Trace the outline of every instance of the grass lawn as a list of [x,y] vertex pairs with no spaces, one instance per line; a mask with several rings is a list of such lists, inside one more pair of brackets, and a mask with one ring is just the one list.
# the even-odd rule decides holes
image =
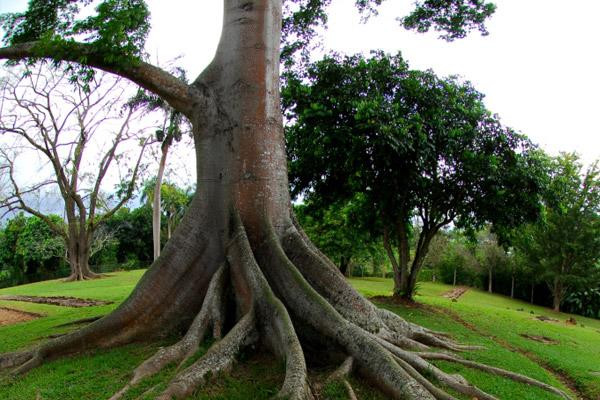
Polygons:
[[[577,326],[565,325],[566,314],[555,314],[550,310],[471,289],[454,303],[440,295],[451,287],[439,284],[423,283],[417,300],[428,307],[401,307],[381,304],[409,320],[433,329],[450,332],[461,342],[484,345],[486,350],[467,353],[465,357],[522,373],[565,389],[557,377],[556,370],[567,376],[588,399],[600,399],[600,376],[593,374],[600,371],[600,321],[576,316]],[[160,343],[137,343],[111,350],[103,350],[50,362],[22,377],[13,378],[5,374],[0,376],[0,399],[35,399],[39,392],[40,399],[106,399],[127,381],[132,370],[160,346],[176,339],[172,338]],[[43,314],[41,319],[0,327],[0,352],[15,350],[39,343],[48,335],[60,333],[76,328],[56,326],[69,321],[108,313],[130,293],[143,271],[113,273],[109,278],[91,281],[66,283],[58,281],[50,281],[0,290],[0,295],[67,296],[114,301],[111,305],[77,308],[0,300],[0,306]],[[192,399],[268,399],[276,393],[284,377],[283,366],[273,358],[250,351],[240,362],[231,375],[218,378]],[[540,390],[492,376],[446,363],[438,363],[444,370],[460,373],[479,387],[503,399],[554,399],[555,397]],[[153,398],[174,372],[172,368],[142,383],[136,390],[132,390],[127,398]],[[366,296],[391,294],[392,280],[370,278],[352,279],[352,284]],[[353,384],[360,399],[384,399],[363,382],[354,380]],[[325,387],[321,392],[324,399],[345,399],[345,391],[341,386],[333,384]],[[556,340],[557,344],[544,344],[521,337],[521,333],[544,336]],[[532,318],[540,314],[559,319],[558,323],[538,321]],[[310,371],[318,382],[326,371]],[[548,370],[531,360],[543,360]],[[155,386],[155,390],[147,395],[141,395]],[[207,343],[197,356],[206,351]]]

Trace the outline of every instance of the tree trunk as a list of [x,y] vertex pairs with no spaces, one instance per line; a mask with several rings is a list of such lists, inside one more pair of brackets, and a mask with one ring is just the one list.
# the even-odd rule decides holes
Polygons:
[[[473,349],[455,343],[445,335],[415,325],[386,310],[380,310],[354,290],[335,266],[308,240],[291,213],[279,96],[279,51],[282,0],[225,0],[224,24],[220,43],[214,61],[192,85],[181,91],[178,82],[159,76],[157,86],[165,80],[165,91],[179,93],[170,101],[185,110],[193,126],[197,163],[197,192],[183,219],[157,259],[128,298],[113,313],[74,332],[52,340],[35,349],[0,356],[0,368],[16,367],[16,373],[23,373],[49,359],[93,348],[112,346],[157,335],[181,326],[187,327],[187,333],[179,342],[161,349],[134,371],[131,381],[110,399],[119,399],[133,386],[172,363],[183,365],[198,349],[209,328],[217,340],[204,356],[176,374],[158,399],[186,398],[211,377],[231,369],[238,353],[258,341],[285,363],[286,374],[277,398],[310,400],[314,398],[309,386],[304,351],[315,351],[320,359],[350,359],[348,363],[379,387],[391,399],[431,400],[451,397],[431,382],[429,376],[469,398],[493,399],[461,378],[441,371],[425,359],[438,353],[420,353],[404,349],[424,351],[431,346],[457,351]],[[553,387],[504,370],[504,376],[557,392]],[[459,364],[467,361],[443,353]],[[468,361],[473,368],[487,367]]]
[[399,269],[400,274],[399,281],[400,286],[402,289],[402,295],[405,296],[408,284],[409,276],[409,272],[408,267],[410,256],[410,248],[408,234],[405,220],[397,222],[398,230],[399,234],[398,235],[399,248],[398,250],[400,262]]
[[560,312],[560,306],[561,306],[564,295],[564,286],[561,280],[557,277],[555,277],[551,289],[552,289],[553,303],[553,310],[556,312]]
[[513,300],[514,298],[515,280],[515,276],[513,274],[511,277],[511,289],[510,296]]
[[345,276],[348,277],[350,272],[349,269],[350,258],[345,256],[341,256],[340,259],[340,264],[339,268],[341,273]]
[[491,293],[493,292],[492,287],[493,287],[492,283],[493,277],[493,272],[492,268],[488,268],[488,292]]
[[431,242],[437,231],[431,231],[427,232],[423,227],[422,233],[421,231],[422,238],[419,239],[419,242],[415,250],[415,255],[413,260],[408,278],[406,281],[402,296],[408,300],[412,300],[415,293],[418,275],[422,267]]
[[388,228],[384,225],[383,245],[387,255],[391,263],[393,271],[393,278],[394,282],[393,295],[396,296],[400,296],[405,285],[403,279],[406,275],[401,273],[401,268],[398,261],[395,256],[389,240],[389,232]]
[[67,245],[67,257],[71,272],[69,276],[64,281],[73,281],[93,279],[100,277],[100,275],[92,272],[89,266],[90,248],[90,243],[88,242],[87,235],[77,235],[73,236],[70,236]]
[[165,142],[161,148],[161,156],[155,184],[152,208],[152,217],[153,239],[153,255],[155,260],[160,256],[161,244],[160,236],[161,224],[161,189],[164,172],[166,165],[166,161],[169,149],[169,145]]
[[533,304],[534,304],[534,294],[535,284],[533,283],[531,283],[531,288],[530,299],[530,303]]
[[457,269],[455,266],[453,276],[453,286],[456,286],[457,282]]

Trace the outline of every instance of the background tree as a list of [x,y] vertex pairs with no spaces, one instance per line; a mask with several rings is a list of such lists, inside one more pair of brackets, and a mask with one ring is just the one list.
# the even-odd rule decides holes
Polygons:
[[117,242],[116,256],[116,262],[122,264],[130,265],[134,268],[146,267],[151,264],[153,259],[152,248],[152,210],[148,205],[144,205],[135,209],[131,210],[125,207],[121,208],[110,218],[106,222],[106,227],[114,233],[114,237]]
[[[291,212],[279,94],[279,69],[282,22],[287,22],[281,0],[225,0],[222,36],[213,63],[189,85],[139,58],[148,27],[145,3],[134,0],[107,0],[96,3],[96,12],[80,20],[72,9],[89,2],[32,0],[26,13],[4,17],[9,46],[0,50],[0,58],[53,57],[100,67],[121,75],[158,94],[189,119],[193,127],[198,170],[196,194],[181,224],[129,298],[112,313],[80,330],[45,343],[38,348],[0,356],[0,367],[17,367],[20,373],[63,354],[99,346],[112,346],[164,332],[182,325],[191,327],[183,340],[163,349],[136,369],[131,385],[163,368],[168,362],[181,362],[194,353],[210,325],[217,338],[225,334],[204,356],[177,373],[161,397],[186,397],[209,376],[230,368],[238,351],[261,338],[263,343],[285,362],[287,373],[279,396],[294,399],[312,399],[303,351],[326,349],[318,355],[333,353],[351,357],[353,364],[391,397],[430,400],[442,391],[412,370],[419,370],[470,396],[486,397],[480,390],[436,368],[417,353],[401,351],[394,343],[411,347],[422,341],[447,348],[464,349],[449,339],[405,321],[393,313],[378,308],[358,294],[295,225]],[[478,27],[492,8],[479,1],[452,0],[444,3],[424,1],[417,9],[431,8],[438,12],[417,16],[417,23],[429,22],[457,36],[473,25]],[[284,26],[283,34],[299,36],[322,21],[326,1],[288,0],[295,4],[292,16],[307,10],[310,4],[315,10],[302,25]],[[357,0],[358,7],[378,6],[379,1]],[[235,299],[235,304],[222,307],[227,298]],[[231,296],[220,296],[229,285]],[[238,310],[226,318],[223,310]],[[392,354],[405,360],[397,364]],[[112,398],[120,398],[129,386]],[[528,381],[555,390],[533,380]]]
[[[7,273],[4,279],[0,279],[0,283],[21,284],[54,277],[57,271],[61,266],[66,250],[62,238],[56,235],[44,220],[34,216],[25,217],[23,213],[19,213],[7,222],[6,227],[0,231],[0,269]],[[64,225],[63,219],[56,215],[47,215],[54,224]]]
[[423,262],[424,268],[428,268],[431,272],[431,278],[432,282],[436,282],[437,278],[439,274],[439,268],[447,248],[449,245],[449,238],[448,233],[442,230],[432,239],[429,250],[427,253]]
[[[89,267],[89,259],[95,233],[99,225],[129,200],[133,194],[145,146],[145,139],[140,137],[140,131],[131,129],[130,124],[137,117],[132,107],[123,107],[126,97],[124,82],[104,74],[99,74],[85,83],[73,82],[66,76],[41,65],[34,70],[26,70],[22,76],[14,74],[2,84],[0,132],[4,137],[10,136],[13,146],[3,146],[0,155],[4,164],[3,171],[8,177],[12,186],[10,193],[0,201],[0,206],[9,211],[19,209],[36,216],[44,221],[65,242],[71,273],[67,280],[80,280],[98,277]],[[45,210],[32,200],[32,194],[49,187],[58,189],[63,202],[67,224],[58,224],[46,215]],[[52,172],[51,176],[37,180],[30,176],[19,176],[16,158],[25,151],[39,155],[50,168]],[[122,181],[118,196],[114,201],[104,198],[101,188],[113,164],[121,167]],[[129,156],[131,149],[129,143],[142,140],[138,156],[132,161]],[[24,177],[29,181],[23,186],[22,181]]]
[[477,241],[475,253],[481,267],[487,271],[487,289],[489,293],[493,293],[493,283],[494,273],[500,270],[508,269],[509,260],[506,253],[502,247],[498,244],[496,236],[491,232],[489,227],[478,232],[476,239]]
[[569,291],[583,287],[588,279],[594,280],[600,258],[600,183],[598,166],[595,162],[585,172],[576,154],[563,154],[551,160],[549,181],[542,218],[536,223],[516,231],[514,244],[528,262],[536,266],[542,280],[546,282],[552,293],[554,310],[559,311],[560,307]]
[[[143,107],[146,111],[151,112],[159,110],[163,113],[163,118],[162,125],[156,131],[156,138],[161,144],[161,150],[158,169],[156,177],[154,181],[154,187],[151,193],[146,193],[152,204],[153,216],[152,220],[153,234],[153,253],[155,261],[160,254],[161,246],[160,234],[161,230],[161,202],[163,175],[165,171],[168,153],[173,143],[181,140],[183,132],[186,128],[187,122],[182,113],[172,107],[163,99],[159,96],[145,90],[139,89],[136,95],[130,102],[133,107]],[[184,82],[187,82],[184,70],[176,68],[173,72],[177,76]]]
[[337,264],[341,273],[347,277],[351,274],[351,263],[360,256],[364,256],[371,251],[371,247],[375,245],[367,230],[361,225],[359,212],[363,206],[359,204],[365,200],[358,195],[354,198],[341,204],[333,204],[326,208],[320,207],[319,203],[307,203],[294,206],[294,210],[300,224],[312,242],[332,260]]
[[[485,109],[482,100],[483,96],[470,85],[453,78],[440,79],[429,71],[411,71],[400,55],[390,56],[377,52],[367,59],[359,55],[345,58],[331,56],[308,67],[306,74],[288,78],[283,95],[287,118],[294,123],[287,128],[287,135],[292,193],[330,203],[361,193],[367,200],[363,212],[378,221],[383,242],[395,272],[394,293],[410,299],[432,239],[441,228],[453,222],[460,227],[476,228],[489,221],[499,225],[514,226],[536,217],[539,207],[540,184],[538,175],[537,158],[532,156],[535,148],[526,138],[501,125],[498,118]],[[417,217],[420,228],[411,262],[410,228],[413,217]]]

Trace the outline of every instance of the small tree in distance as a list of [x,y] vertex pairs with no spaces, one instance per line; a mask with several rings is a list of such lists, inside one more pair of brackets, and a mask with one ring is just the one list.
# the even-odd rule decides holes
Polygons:
[[[3,140],[12,145],[3,145],[0,155],[2,162],[2,171],[11,186],[0,200],[0,207],[6,211],[21,210],[40,218],[64,241],[71,273],[66,281],[96,278],[100,276],[90,270],[89,261],[98,227],[132,197],[139,172],[146,141],[138,129],[132,129],[131,125],[137,114],[132,107],[123,107],[126,99],[122,81],[101,73],[87,83],[70,82],[67,76],[40,65],[36,70],[27,70],[20,76],[14,74],[2,82],[0,132]],[[37,192],[48,188],[57,189],[63,202],[66,224],[60,224],[48,216],[41,205],[33,201]],[[17,157],[31,156],[37,153],[52,172],[50,176],[27,177],[27,183],[24,187],[21,182],[24,177],[19,175]],[[110,201],[102,192],[103,183],[113,167],[120,167],[121,180],[117,198]],[[131,158],[132,145],[140,148],[135,157]]]

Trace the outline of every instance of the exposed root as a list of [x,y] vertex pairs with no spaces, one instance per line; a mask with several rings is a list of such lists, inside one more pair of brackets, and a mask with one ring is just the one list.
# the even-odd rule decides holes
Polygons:
[[345,378],[351,373],[354,361],[352,357],[347,357],[344,361],[327,379],[327,381],[329,381],[341,379]]
[[352,357],[347,357],[341,365],[327,378],[326,382],[331,381],[340,380],[343,384],[346,389],[349,399],[350,400],[357,400],[356,395],[351,385],[347,379],[347,376],[351,373],[354,361]]
[[403,348],[418,350],[422,351],[427,350],[429,345],[453,351],[464,351],[482,349],[478,346],[466,346],[455,343],[447,335],[432,331],[406,321],[399,316],[387,310],[377,308],[357,292],[345,279],[339,271],[308,239],[298,225],[292,225],[286,231],[282,240],[277,239],[278,246],[283,247],[286,255],[310,285],[334,307],[344,318],[369,332],[374,333]]
[[241,269],[241,275],[245,277],[245,281],[253,295],[253,300],[261,317],[262,328],[266,342],[276,354],[286,362],[286,375],[281,389],[276,398],[286,398],[291,400],[312,399],[313,397],[308,385],[307,370],[303,351],[290,317],[283,303],[276,297],[256,261],[239,217],[235,214],[236,226],[236,232],[228,251],[228,258],[233,270],[237,267]]
[[343,383],[348,393],[349,400],[358,400],[356,395],[351,385],[346,378],[345,380],[344,378]]
[[17,367],[25,363],[33,357],[34,353],[33,351],[23,351],[17,352],[7,353],[0,355],[0,369],[8,369]]
[[73,273],[63,280],[63,282],[70,282],[88,280],[99,279],[105,276],[104,274],[98,274],[91,271],[89,271],[85,273]]
[[99,316],[97,316],[79,319],[65,323],[54,326],[56,327],[64,327],[76,325],[86,324],[97,321],[103,317],[103,315]]
[[184,337],[178,342],[170,346],[160,349],[150,358],[145,361],[134,371],[132,379],[120,390],[112,396],[109,400],[118,400],[132,387],[138,384],[142,379],[155,374],[161,370],[167,365],[174,362],[179,362],[180,366],[192,355],[198,350],[200,344],[204,339],[207,330],[211,321],[217,321],[220,331],[223,319],[222,315],[215,315],[215,313],[220,313],[226,277],[225,267],[221,266],[214,275],[209,285],[202,308],[193,321]]
[[271,234],[263,247],[258,251],[260,263],[270,282],[276,290],[283,298],[289,309],[302,311],[302,315],[295,315],[323,335],[330,338],[336,342],[351,356],[355,359],[360,370],[384,391],[394,398],[434,399],[433,395],[411,377],[395,363],[390,353],[375,342],[362,329],[346,320],[322,297],[316,292],[295,267],[293,263],[288,259],[271,227]]
[[428,391],[434,395],[437,400],[456,400],[455,398],[444,391],[437,387],[422,375],[409,364],[400,358],[399,357],[395,357],[396,362],[412,377],[418,382],[425,387]]
[[236,357],[243,348],[255,342],[258,338],[254,311],[250,310],[228,333],[224,338],[213,345],[203,357],[177,375],[170,383],[166,389],[156,400],[163,400],[180,399],[190,395],[197,387],[207,381],[210,377],[223,372],[228,372],[232,367],[235,361]]
[[566,393],[552,386],[529,377],[499,368],[468,360],[463,359],[452,355],[441,353],[417,353],[421,358],[429,360],[442,360],[456,363],[506,378],[529,385],[538,387],[565,399],[572,399]]

